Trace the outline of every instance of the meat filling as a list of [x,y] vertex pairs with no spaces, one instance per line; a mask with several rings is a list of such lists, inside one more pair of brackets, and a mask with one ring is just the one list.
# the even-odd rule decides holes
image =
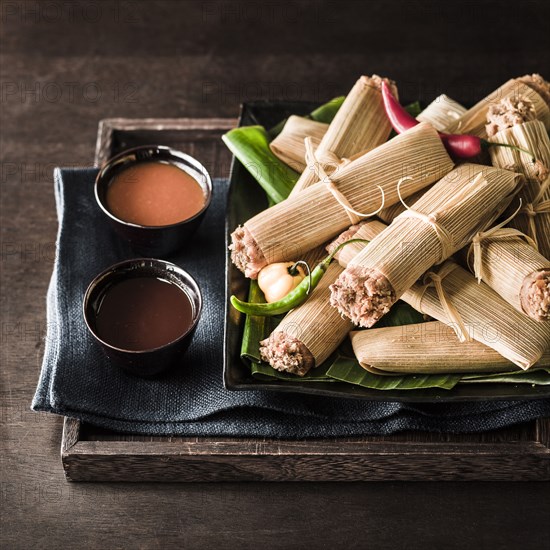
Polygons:
[[259,272],[267,263],[263,253],[257,244],[254,238],[244,226],[240,226],[231,234],[232,244],[228,247],[231,251],[231,259],[235,266],[244,273],[246,277],[256,279]]
[[520,297],[521,305],[525,313],[538,321],[546,321],[550,320],[550,268],[545,270],[537,271],[526,277],[522,286]]
[[487,113],[487,120],[486,131],[488,136],[491,137],[503,130],[529,121],[536,120],[536,112],[533,103],[526,97],[520,96],[518,97],[506,97],[497,103],[490,106]]
[[297,339],[283,332],[274,332],[266,339],[260,342],[260,354],[263,361],[267,362],[275,369],[279,371],[291,373],[300,376],[304,376],[309,370],[315,366],[315,359],[311,353],[304,344]]
[[526,75],[516,79],[527,85],[541,96],[550,108],[550,83],[544,80],[542,76],[538,74],[533,74],[531,75]]
[[330,287],[331,293],[330,302],[332,306],[337,308],[340,313],[348,317],[356,325],[368,328],[375,324],[382,316],[388,312],[396,300],[395,292],[387,278],[375,269],[352,265],[347,268]]

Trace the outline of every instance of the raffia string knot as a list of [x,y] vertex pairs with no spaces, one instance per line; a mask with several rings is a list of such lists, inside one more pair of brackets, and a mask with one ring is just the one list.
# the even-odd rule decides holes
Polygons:
[[528,244],[536,249],[536,243],[532,238],[516,229],[504,227],[513,219],[522,208],[521,199],[518,209],[508,218],[494,227],[483,232],[478,232],[473,238],[467,253],[467,262],[468,266],[472,265],[471,259],[473,254],[473,272],[479,284],[482,280],[483,276],[482,242],[487,239],[498,240],[524,239]]
[[[384,190],[380,186],[376,186],[380,189],[382,197],[381,205],[378,209],[371,213],[361,213],[354,209],[345,196],[337,187],[331,178],[327,173],[324,166],[324,161],[329,160],[331,161],[325,164],[335,167],[331,172],[332,174],[339,168],[351,162],[347,159],[338,159],[334,153],[327,151],[322,152],[321,159],[317,155],[317,151],[314,151],[313,144],[311,137],[306,137],[304,141],[305,142],[306,154],[305,160],[308,167],[315,172],[319,180],[323,183],[346,212],[352,225],[359,223],[361,219],[374,216],[384,208],[385,200]],[[334,162],[335,158],[337,162]]]
[[542,200],[550,184],[550,177],[541,186],[538,193],[531,203],[527,203],[520,213],[527,215],[528,221],[528,231],[535,244],[535,247],[538,251],[538,244],[537,225],[535,219],[537,215],[550,213],[550,199]]
[[443,287],[443,279],[459,266],[453,262],[446,262],[437,272],[431,271],[427,272],[423,278],[423,285],[422,290],[415,306],[418,310],[422,312],[421,303],[427,289],[433,286],[435,288],[437,296],[454,331],[460,342],[464,342],[468,340],[469,336],[467,329],[460,315],[446,294]]
[[433,229],[440,243],[440,256],[436,264],[440,264],[455,252],[455,245],[453,235],[437,220],[444,214],[461,205],[466,201],[476,192],[481,181],[485,179],[480,171],[476,176],[467,186],[443,207],[439,210],[426,214],[422,213],[411,208],[405,203],[402,197],[400,189],[402,182],[413,179],[410,175],[400,179],[397,184],[397,193],[400,200],[406,210],[398,217],[414,217],[423,221]]

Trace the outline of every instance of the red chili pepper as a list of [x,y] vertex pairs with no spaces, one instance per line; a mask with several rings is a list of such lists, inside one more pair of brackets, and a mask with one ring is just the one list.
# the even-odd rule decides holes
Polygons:
[[405,110],[394,96],[386,82],[383,79],[382,84],[382,94],[385,110],[389,120],[395,132],[399,134],[404,132],[419,124],[417,120]]
[[[500,146],[512,148],[528,154],[532,156],[530,152],[512,145],[489,142],[477,136],[465,134],[450,134],[439,132],[438,133],[445,147],[450,154],[456,158],[471,158],[476,156],[491,146]],[[382,95],[386,113],[394,130],[399,134],[406,131],[420,123],[404,109],[391,92],[389,86],[382,80]]]
[[479,155],[483,150],[488,148],[489,144],[490,143],[476,136],[472,135],[447,134],[438,132],[443,143],[449,153],[458,158],[470,158]]

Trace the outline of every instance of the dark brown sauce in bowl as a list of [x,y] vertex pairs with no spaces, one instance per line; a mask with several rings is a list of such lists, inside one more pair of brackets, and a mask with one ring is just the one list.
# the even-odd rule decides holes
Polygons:
[[183,365],[182,356],[190,343],[201,313],[202,299],[198,285],[188,273],[170,262],[148,258],[124,261],[109,268],[95,277],[86,290],[83,302],[84,320],[90,332],[110,359],[132,374],[147,376],[158,374],[174,364]]
[[189,297],[181,288],[167,281],[154,277],[134,277],[118,281],[106,287],[99,301],[99,306],[95,315],[95,328],[98,336],[108,344],[121,349],[136,351],[151,350],[171,343],[187,332],[192,327],[194,319],[194,309]]

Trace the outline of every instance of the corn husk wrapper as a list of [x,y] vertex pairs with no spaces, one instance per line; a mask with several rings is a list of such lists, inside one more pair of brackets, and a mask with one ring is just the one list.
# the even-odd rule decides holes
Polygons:
[[[351,331],[350,337],[354,352],[359,363],[367,370],[376,374],[428,374],[451,373],[493,372],[510,372],[519,370],[518,367],[491,348],[473,339],[461,343],[451,328],[440,321],[433,321],[424,323],[357,331]],[[550,350],[548,348],[534,367],[550,367]]]
[[550,294],[548,287],[548,279],[550,275],[550,262],[535,249],[531,240],[520,235],[515,235],[516,231],[509,228],[502,228],[493,232],[489,230],[485,239],[482,233],[476,243],[468,246],[461,253],[469,269],[478,279],[484,282],[517,310],[537,321],[547,321],[549,316]]
[[[523,183],[523,177],[510,171],[474,164],[463,164],[456,168],[424,194],[414,205],[413,211],[430,218],[434,223],[427,219],[419,219],[408,211],[399,215],[386,230],[370,242],[350,263],[346,271],[335,283],[331,299],[343,314],[349,316],[353,322],[365,327],[372,326],[419,277],[432,266],[443,261],[468,243],[477,232],[485,230],[502,213]],[[377,294],[363,290],[367,285],[377,286]],[[367,296],[371,303],[365,304]]]
[[[412,177],[401,186],[402,196],[407,197],[438,180],[452,169],[453,163],[436,132],[429,124],[422,123],[417,126],[385,143],[344,166],[328,178],[290,197],[281,203],[256,215],[233,233],[232,258],[235,264],[249,277],[255,278],[262,267],[269,263],[297,259],[306,252],[332,238],[360,218],[350,213],[349,208],[342,204],[342,196],[353,209],[366,217],[376,212],[382,205],[382,188],[386,207],[398,201],[397,182],[404,176]],[[340,197],[334,194],[331,184],[338,189]]]
[[[330,292],[329,287],[343,269],[337,262],[332,262],[323,277],[306,302],[288,313],[269,337],[261,343],[262,358],[268,361],[273,368],[301,375],[324,362],[345,338],[352,328],[352,324],[341,317],[335,309],[330,306],[329,299]],[[300,352],[296,353],[296,346],[299,342]],[[270,352],[266,353],[268,347]]]
[[[379,77],[362,76],[354,85],[324,135],[316,151],[318,161],[329,175],[335,170],[340,159],[353,157],[359,153],[369,151],[387,141],[391,131],[391,125],[385,111],[379,85]],[[318,181],[317,171],[314,166],[308,166],[304,171],[296,183],[291,195],[297,193],[314,184]],[[398,91],[393,87],[396,94]]]
[[517,146],[530,152],[530,154],[506,147],[490,147],[489,152],[493,166],[499,167],[523,174],[528,183],[542,183],[548,178],[550,167],[550,139],[543,123],[539,120],[533,120],[502,130],[490,138],[491,142],[500,143]]
[[326,257],[328,253],[327,254],[326,247],[327,243],[325,243],[307,252],[302,256],[296,259],[296,261],[301,260],[307,263],[310,267],[312,269]]
[[[446,300],[451,303],[461,322],[466,328],[468,336],[466,341],[473,339],[486,345],[516,365],[525,370],[537,363],[550,345],[550,323],[537,322],[519,312],[484,283],[478,283],[473,275],[453,262],[447,260],[438,271],[451,271],[441,279],[442,289]],[[456,332],[456,323],[450,318],[447,307],[441,301],[436,288],[416,281],[400,298],[419,311],[450,326]],[[351,243],[340,250],[335,257],[342,267],[347,267],[353,259],[366,246],[361,243]],[[357,239],[364,238],[361,226],[353,236]],[[418,359],[419,365],[423,358]]]
[[[539,361],[545,351],[550,345],[550,323],[543,323],[532,320],[515,309],[484,283],[478,283],[473,275],[455,264],[455,268],[443,278],[442,285],[444,294],[458,312],[467,329],[470,337],[490,347],[524,370],[529,368]],[[417,283],[403,294],[402,299],[419,311],[447,324],[452,324],[434,286],[426,289],[422,285]]]
[[[380,211],[377,215],[383,222],[387,224],[391,224],[395,218],[406,210],[406,208],[402,202],[398,202],[393,205]],[[407,204],[414,205],[419,198],[426,192],[431,188],[429,187],[410,196],[407,200]]]
[[545,258],[550,259],[550,178],[543,185],[539,185],[532,182],[527,186],[521,196],[524,206],[516,216],[510,221],[508,225],[531,237],[535,242],[537,249]]
[[444,131],[450,125],[456,122],[460,117],[466,113],[467,109],[457,102],[446,95],[442,94],[429,104],[416,118],[422,122],[429,122],[439,131]]
[[281,132],[270,144],[271,151],[283,162],[298,172],[303,172],[306,167],[305,153],[306,153],[304,141],[306,137],[311,137],[316,146],[320,143],[327,130],[330,125],[302,117],[292,115],[287,120]]
[[533,102],[537,119],[543,122],[546,128],[550,130],[550,109],[544,99],[534,90],[526,84],[516,79],[511,79],[505,83],[499,88],[484,98],[460,117],[445,128],[445,132],[451,133],[472,134],[487,139],[487,136],[485,128],[488,108],[493,103],[500,101],[506,97],[525,96]]
[[527,184],[520,194],[523,204],[523,210],[508,224],[534,239],[539,250],[545,258],[550,258],[550,189],[548,189],[548,179],[550,167],[550,138],[542,122],[537,120],[522,123],[501,131],[491,138],[491,141],[518,146],[531,152],[535,160],[528,154],[505,147],[491,147],[489,151],[493,165],[523,173],[527,179]]
[[[331,306],[329,300],[330,292],[329,287],[344,269],[337,262],[333,261],[319,283],[305,303],[288,313],[268,338],[273,346],[288,347],[296,340],[305,348],[310,355],[313,362],[309,368],[305,369],[304,360],[295,362],[294,367],[290,372],[305,374],[309,369],[320,365],[334,352],[353,327],[349,321],[341,317],[335,308]],[[344,237],[328,247],[330,252],[339,244],[354,237],[354,233],[361,227],[363,239],[372,239],[386,226],[377,220],[362,222],[361,226],[354,226],[344,233]],[[283,371],[282,365],[291,365],[290,349],[267,361],[275,368]],[[351,247],[356,243],[351,243],[340,250]],[[283,337],[279,336],[276,342],[277,334],[283,334]],[[287,338],[286,344],[281,338]]]

